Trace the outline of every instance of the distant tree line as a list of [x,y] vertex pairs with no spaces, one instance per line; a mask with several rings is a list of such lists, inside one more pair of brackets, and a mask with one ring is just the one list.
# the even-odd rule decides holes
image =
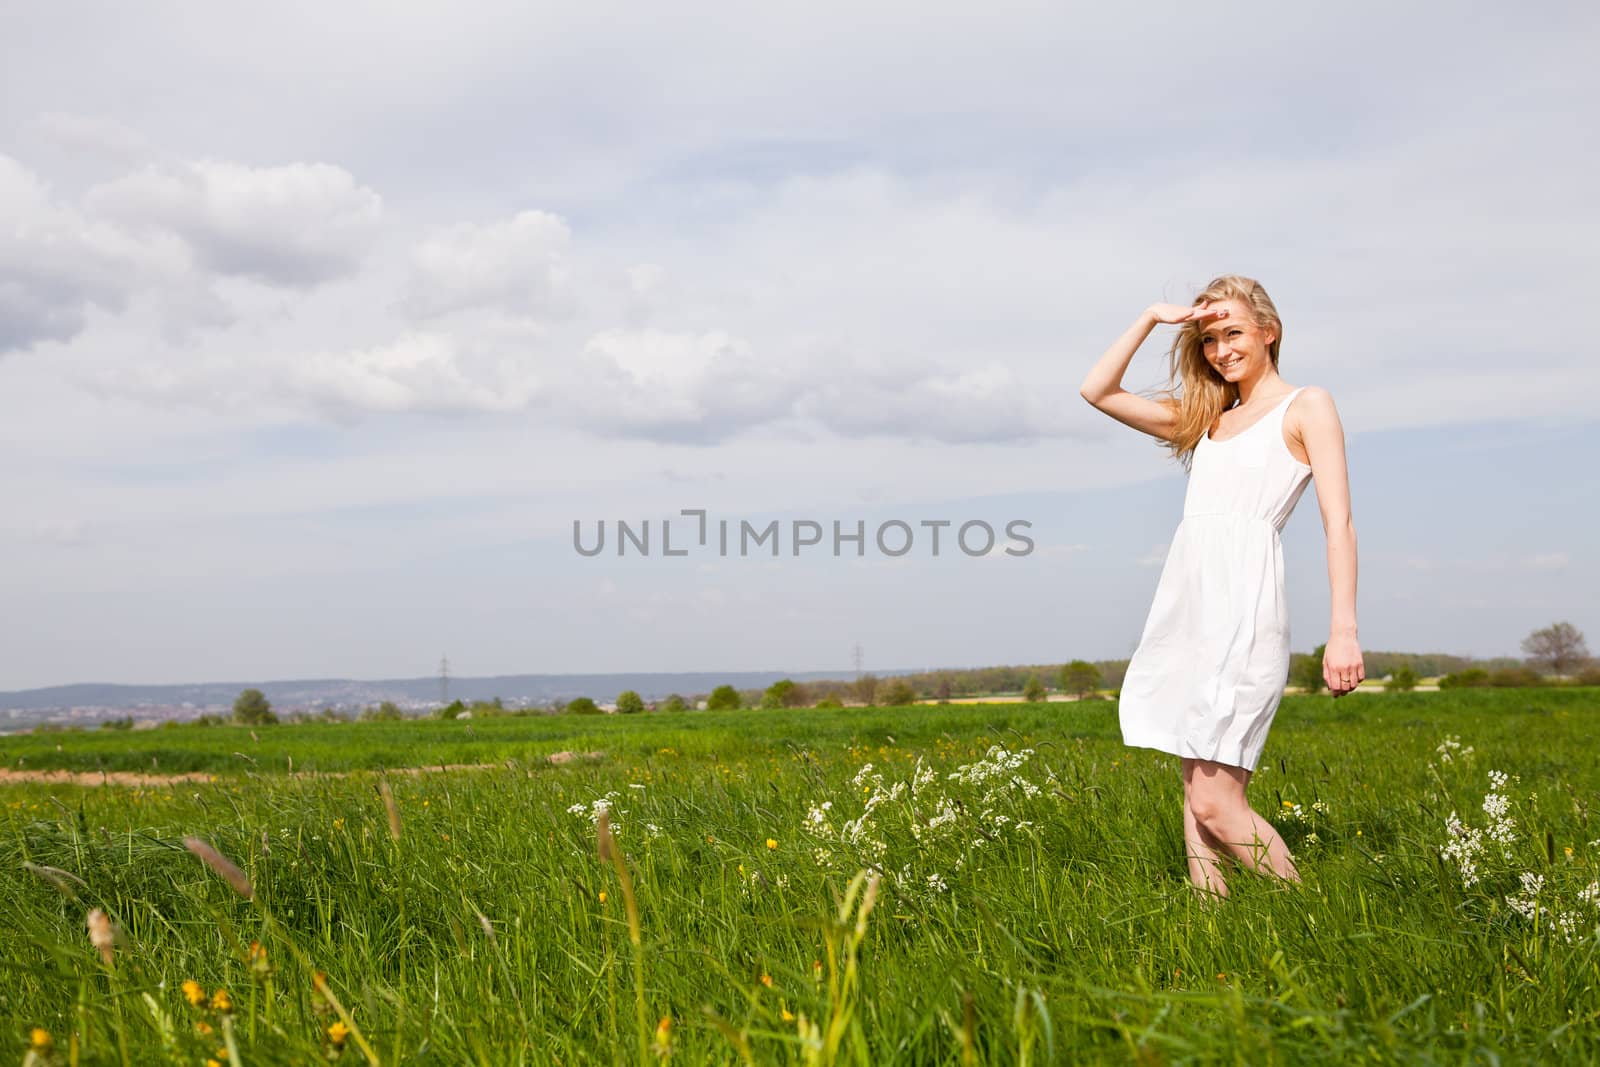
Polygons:
[[[674,694],[650,703],[632,689],[618,694],[612,706],[617,714],[678,713],[694,710],[773,710],[803,707],[841,709],[847,706],[907,706],[923,700],[947,702],[960,697],[1018,693],[1029,703],[1049,699],[1048,678],[1059,692],[1083,701],[1117,696],[1128,661],[1078,661],[1049,665],[993,667],[899,675],[884,680],[869,672],[852,681],[826,680],[802,684],[786,677],[764,688],[743,689],[724,683],[703,696]],[[1422,678],[1435,677],[1440,689],[1556,685],[1600,686],[1600,665],[1589,653],[1584,635],[1569,622],[1559,622],[1531,633],[1521,644],[1526,658],[1477,661],[1465,657],[1372,652],[1362,653],[1368,679],[1382,680],[1385,690],[1410,691]],[[604,714],[607,710],[585,695],[545,707],[507,708],[500,698],[469,703],[458,700],[429,713],[438,719],[468,719],[555,714]],[[236,697],[229,720],[209,713],[193,721],[200,725],[219,725],[227,721],[249,727],[276,725],[281,719],[260,689],[246,688]],[[1322,665],[1326,645],[1319,645],[1309,654],[1292,654],[1288,683],[1312,694],[1325,690]],[[356,722],[396,721],[411,718],[396,703],[386,700],[355,713]],[[352,717],[329,707],[318,712],[296,711],[287,717],[291,723],[350,721]],[[135,726],[132,715],[103,721],[101,729],[128,730]],[[38,730],[64,729],[49,723]]]

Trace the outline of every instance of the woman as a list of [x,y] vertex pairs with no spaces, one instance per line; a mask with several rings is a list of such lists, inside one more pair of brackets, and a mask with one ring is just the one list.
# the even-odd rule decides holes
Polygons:
[[[1105,353],[1083,382],[1080,395],[1110,417],[1162,440],[1189,472],[1183,517],[1172,540],[1150,612],[1121,689],[1119,712],[1124,742],[1182,756],[1184,834],[1190,879],[1196,888],[1226,897],[1221,862],[1230,855],[1251,869],[1298,882],[1299,876],[1283,839],[1247,802],[1246,791],[1287,680],[1290,639],[1280,532],[1313,475],[1327,540],[1332,619],[1323,662],[1323,677],[1335,698],[1353,690],[1365,678],[1356,620],[1357,543],[1351,517],[1342,427],[1331,396],[1320,387],[1291,387],[1277,374],[1283,325],[1273,303],[1257,280],[1226,274],[1213,280],[1189,307],[1156,303]],[[1154,399],[1124,390],[1121,380],[1134,353],[1158,322],[1180,326],[1170,351],[1169,388]]]

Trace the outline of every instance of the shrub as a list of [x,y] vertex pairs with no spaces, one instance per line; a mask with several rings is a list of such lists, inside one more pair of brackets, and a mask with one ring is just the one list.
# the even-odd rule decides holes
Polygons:
[[888,706],[904,706],[914,704],[917,698],[917,694],[910,684],[903,679],[896,679],[889,684],[883,695],[882,702]]
[[1531,668],[1525,666],[1502,668],[1489,672],[1488,685],[1496,687],[1533,687],[1547,684],[1545,678]]
[[233,705],[233,721],[245,725],[268,725],[278,723],[278,718],[271,710],[270,703],[259,689],[248,688],[240,692]]
[[1488,671],[1482,668],[1468,668],[1461,671],[1444,675],[1438,683],[1441,690],[1447,689],[1485,687],[1490,684]]
[[642,698],[636,691],[629,689],[619,694],[616,700],[616,709],[619,714],[636,714],[641,713],[645,710]]
[[836,697],[830,696],[826,696],[817,701],[814,707],[820,710],[837,710],[842,709],[843,705]]
[[1385,690],[1401,692],[1411,691],[1415,688],[1418,679],[1415,671],[1407,664],[1394,668],[1385,683]]
[[570,713],[587,715],[602,714],[601,710],[593,700],[585,696],[581,696],[572,700],[565,706],[565,710]]
[[659,710],[666,712],[682,712],[687,710],[687,705],[683,697],[677,694],[670,694],[660,706]]
[[742,704],[737,690],[731,684],[724,684],[715,688],[708,697],[707,710],[737,710]]

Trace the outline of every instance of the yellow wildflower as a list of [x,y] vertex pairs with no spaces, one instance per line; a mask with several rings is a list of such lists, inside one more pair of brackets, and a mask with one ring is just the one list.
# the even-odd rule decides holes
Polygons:
[[795,1019],[795,1015],[785,1007],[781,1009],[781,1016],[784,1022],[792,1021]]
[[181,988],[183,993],[190,1004],[197,1007],[205,1007],[207,1000],[207,996],[199,983],[193,980],[187,980],[182,983]]
[[770,974],[764,974],[759,977],[762,984],[770,988],[775,984]]
[[211,1006],[216,1010],[223,1013],[231,1013],[233,1009],[231,997],[226,990],[218,988],[212,995],[211,1000]]
[[218,1060],[214,1058],[208,1058],[205,1062],[205,1067],[222,1067],[222,1063]]
[[327,1029],[327,1035],[330,1042],[336,1046],[342,1046],[349,1034],[349,1027],[341,1020],[336,1020]]
[[671,1020],[670,1016],[663,1016],[659,1021],[655,1033],[655,1041],[658,1046],[665,1047],[669,1045],[670,1041]]
[[776,839],[772,838],[768,838],[766,841],[766,847],[770,850],[776,850],[778,847],[778,843]]
[[206,1022],[202,1020],[197,1020],[195,1024],[196,1031],[203,1035],[208,1035],[213,1032],[213,1028]]
[[40,1027],[34,1027],[30,1033],[30,1047],[36,1050],[46,1050],[53,1047],[53,1038],[49,1031]]
[[598,902],[603,905],[607,902],[608,896],[606,891],[603,890],[598,893]]

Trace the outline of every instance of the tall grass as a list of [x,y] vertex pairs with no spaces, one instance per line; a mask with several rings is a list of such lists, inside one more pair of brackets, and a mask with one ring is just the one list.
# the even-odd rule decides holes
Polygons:
[[[1208,907],[1186,887],[1176,759],[1119,745],[1113,706],[993,706],[479,723],[369,724],[263,730],[251,764],[221,749],[221,728],[2,739],[8,765],[136,763],[154,742],[219,779],[150,789],[0,786],[0,1011],[19,1060],[39,1027],[50,1039],[36,1054],[64,1063],[633,1063],[1468,1062],[1592,1062],[1600,1057],[1600,900],[1585,895],[1600,873],[1596,692],[1576,690],[1287,699],[1251,793],[1293,847],[1306,883],[1295,887],[1233,872],[1231,899]],[[279,768],[357,769],[373,736],[386,764],[492,761],[493,768],[426,775],[289,776]],[[554,766],[538,758],[558,748],[605,751],[604,759]],[[1471,882],[1461,866],[1471,831],[1480,832]]]

